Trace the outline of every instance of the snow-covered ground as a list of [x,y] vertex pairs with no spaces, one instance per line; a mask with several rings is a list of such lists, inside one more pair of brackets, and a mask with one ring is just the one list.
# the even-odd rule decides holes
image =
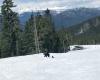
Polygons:
[[0,62],[0,80],[100,80],[100,45],[92,45],[90,46],[84,46],[85,48],[84,50],[76,51],[71,51],[67,53],[57,54],[51,54],[56,58],[44,58],[42,54],[31,55],[27,56],[16,57],[10,58],[1,59]]

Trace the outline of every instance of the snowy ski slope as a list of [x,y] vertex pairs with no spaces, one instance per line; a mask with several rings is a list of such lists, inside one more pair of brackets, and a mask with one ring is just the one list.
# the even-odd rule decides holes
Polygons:
[[67,52],[69,53],[55,54],[51,54],[56,58],[44,58],[42,54],[30,55],[26,56],[16,57],[1,59],[0,62],[0,80],[100,80],[100,45],[92,45],[88,46],[89,45],[85,46],[84,45],[85,49],[83,50],[73,51]]

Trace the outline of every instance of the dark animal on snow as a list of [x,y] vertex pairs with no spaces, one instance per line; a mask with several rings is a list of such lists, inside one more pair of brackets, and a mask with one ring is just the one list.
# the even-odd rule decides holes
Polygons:
[[50,55],[48,51],[46,49],[44,53],[43,52],[44,56],[45,57],[50,57]]
[[53,55],[52,58],[55,58]]

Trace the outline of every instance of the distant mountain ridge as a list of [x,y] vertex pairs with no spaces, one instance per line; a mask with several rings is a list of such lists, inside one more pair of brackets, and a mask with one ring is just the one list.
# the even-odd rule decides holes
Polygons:
[[[75,25],[84,21],[92,18],[98,16],[100,16],[100,10],[96,8],[74,8],[76,9],[71,9],[63,11],[59,13],[58,13],[55,11],[51,11],[51,12],[55,26],[58,30],[59,29],[63,27],[69,27],[73,25]],[[20,20],[22,24],[26,24],[25,23],[29,18],[31,14],[31,12],[25,12],[25,13],[18,15],[20,16]],[[35,12],[34,14],[36,14]],[[42,11],[41,12],[42,14]]]
[[92,35],[90,36],[95,35],[100,35],[100,16],[96,17],[95,17],[85,21],[76,25],[74,25],[66,29],[75,35],[77,36],[80,35],[88,35],[88,36]]
[[77,8],[75,9],[71,9],[63,12],[55,16],[55,22],[56,26],[61,27],[61,26],[65,27],[69,27],[70,26],[75,25],[82,22],[97,16],[100,16],[100,10],[95,8]]
[[100,44],[100,16],[96,17],[95,17],[85,21],[79,24],[71,26],[71,27],[65,29],[68,31],[73,35],[74,43],[75,44]]

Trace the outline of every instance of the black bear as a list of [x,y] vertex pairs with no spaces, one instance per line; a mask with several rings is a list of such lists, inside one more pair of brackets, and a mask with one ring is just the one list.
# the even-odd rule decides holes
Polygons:
[[47,49],[46,48],[43,54],[44,54],[44,57],[50,57],[50,55]]

